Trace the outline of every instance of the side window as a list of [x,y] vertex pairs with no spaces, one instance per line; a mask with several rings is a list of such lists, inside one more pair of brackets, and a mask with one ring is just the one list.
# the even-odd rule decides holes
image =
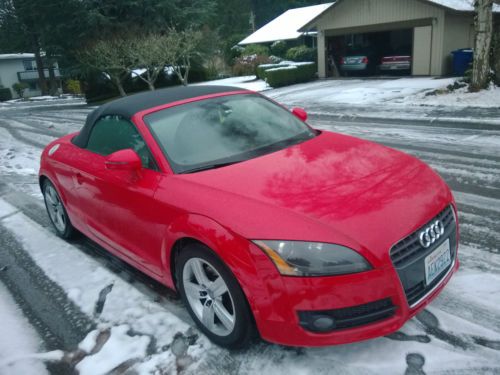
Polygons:
[[90,151],[106,156],[120,150],[131,148],[140,156],[144,168],[157,170],[156,165],[145,142],[140,135],[134,125],[127,120],[119,116],[105,116],[96,122],[91,132],[86,148]]

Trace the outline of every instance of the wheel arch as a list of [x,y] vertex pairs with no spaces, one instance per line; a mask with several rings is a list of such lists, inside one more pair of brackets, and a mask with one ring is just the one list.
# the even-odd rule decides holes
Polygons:
[[256,284],[261,283],[249,248],[250,242],[226,228],[214,220],[205,216],[197,214],[185,214],[169,226],[166,237],[171,240],[165,240],[162,253],[162,260],[165,273],[165,284],[177,291],[175,263],[178,256],[187,245],[195,243],[205,246],[221,259],[235,277],[243,292],[254,316],[259,314],[252,291]]
[[60,187],[59,189],[59,184],[56,177],[55,176],[51,176],[47,171],[40,171],[40,173],[38,179],[39,185],[41,191],[43,195],[43,184],[48,180],[54,187],[61,198],[67,210],[67,201],[66,196],[64,192]]

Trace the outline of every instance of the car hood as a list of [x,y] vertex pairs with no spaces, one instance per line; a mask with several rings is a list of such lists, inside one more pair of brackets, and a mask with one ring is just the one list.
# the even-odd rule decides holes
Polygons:
[[222,168],[197,173],[173,176],[176,183],[169,185],[178,192],[171,192],[184,197],[191,211],[211,217],[237,233],[250,239],[277,239],[333,242],[356,248],[378,249],[386,253],[393,244],[415,230],[442,210],[452,199],[449,189],[440,177],[428,166],[411,156],[375,143],[348,136],[324,131],[314,139],[292,147],[241,163]]

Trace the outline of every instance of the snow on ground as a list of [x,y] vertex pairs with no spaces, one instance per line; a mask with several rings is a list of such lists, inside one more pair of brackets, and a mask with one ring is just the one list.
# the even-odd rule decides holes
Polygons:
[[500,108],[500,88],[493,85],[488,89],[475,93],[470,93],[466,87],[457,90],[453,92],[425,96],[425,94],[420,94],[415,97],[406,98],[406,103],[413,105],[440,106],[461,107],[477,107]]
[[4,102],[0,102],[0,110],[7,110],[15,106],[18,108],[24,108],[28,109],[39,108],[49,106],[60,106],[62,107],[67,106],[71,106],[86,105],[85,101],[80,97],[69,95],[64,95],[60,97],[45,96],[33,97],[24,100],[20,99],[16,99]]
[[285,102],[290,101],[308,103],[308,105],[325,105],[342,104],[369,105],[387,103],[400,103],[411,104],[407,101],[402,101],[421,92],[443,88],[455,81],[455,79],[449,78],[445,79],[423,78],[401,78],[399,79],[350,79],[320,80],[298,85],[289,86],[273,90],[267,94]]
[[39,352],[42,342],[36,332],[29,323],[16,303],[3,284],[0,284],[0,374],[14,374],[37,375],[49,374],[43,364],[37,360],[33,359],[24,359],[35,353]]
[[[100,330],[111,329],[111,337],[99,352],[84,359],[78,367],[82,374],[105,374],[118,365],[128,361],[143,360],[149,354],[148,360],[157,361],[158,357],[163,358],[174,355],[168,353],[176,335],[185,336],[191,335],[192,328],[186,323],[134,287],[103,267],[96,261],[41,227],[20,213],[16,213],[2,220],[2,224],[11,231],[22,243],[25,249],[50,278],[67,291],[69,298],[86,314],[98,321]],[[12,207],[0,198],[0,218],[14,212]],[[105,295],[104,309],[97,317],[95,313],[96,302]],[[147,353],[147,348],[153,336],[159,352]],[[199,341],[207,347],[212,346],[205,338]],[[83,350],[93,346],[88,341],[82,345]],[[200,350],[197,355],[204,355],[207,350]]]
[[14,138],[4,129],[0,128],[0,173],[11,173],[34,176],[38,173],[40,156],[41,152],[34,147],[32,147],[15,142]]
[[[88,356],[78,363],[76,367],[80,375],[104,375],[109,373],[115,368],[128,361],[135,360],[139,360],[146,356],[147,348],[150,342],[150,338],[146,336],[131,336],[127,334],[129,327],[125,325],[112,327],[110,331],[110,337],[103,346],[97,353]],[[93,331],[89,335],[94,337],[97,331]]]
[[435,90],[444,90],[449,85],[455,82],[456,78],[411,77],[405,78],[359,79],[335,79],[319,80],[302,84],[293,85],[277,89],[272,89],[263,81],[258,79],[254,76],[242,76],[200,83],[204,85],[208,84],[234,86],[255,91],[266,91],[266,95],[285,103],[305,103],[309,106],[331,106],[340,104],[353,105],[377,105],[420,106],[469,107],[494,108],[500,108],[500,88],[493,86],[489,89],[476,93],[469,93],[466,88],[459,89],[451,93],[442,93],[435,95],[424,95]]

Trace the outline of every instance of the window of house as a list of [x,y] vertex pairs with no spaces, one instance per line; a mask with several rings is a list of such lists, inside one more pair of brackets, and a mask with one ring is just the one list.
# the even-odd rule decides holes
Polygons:
[[91,132],[86,149],[90,151],[106,156],[120,150],[128,149],[130,148],[137,152],[142,161],[143,168],[157,170],[154,160],[145,142],[138,132],[134,125],[129,121],[119,116],[109,115],[102,118],[96,122]]
[[36,64],[35,60],[23,60],[23,63],[25,71],[32,71],[36,70]]

